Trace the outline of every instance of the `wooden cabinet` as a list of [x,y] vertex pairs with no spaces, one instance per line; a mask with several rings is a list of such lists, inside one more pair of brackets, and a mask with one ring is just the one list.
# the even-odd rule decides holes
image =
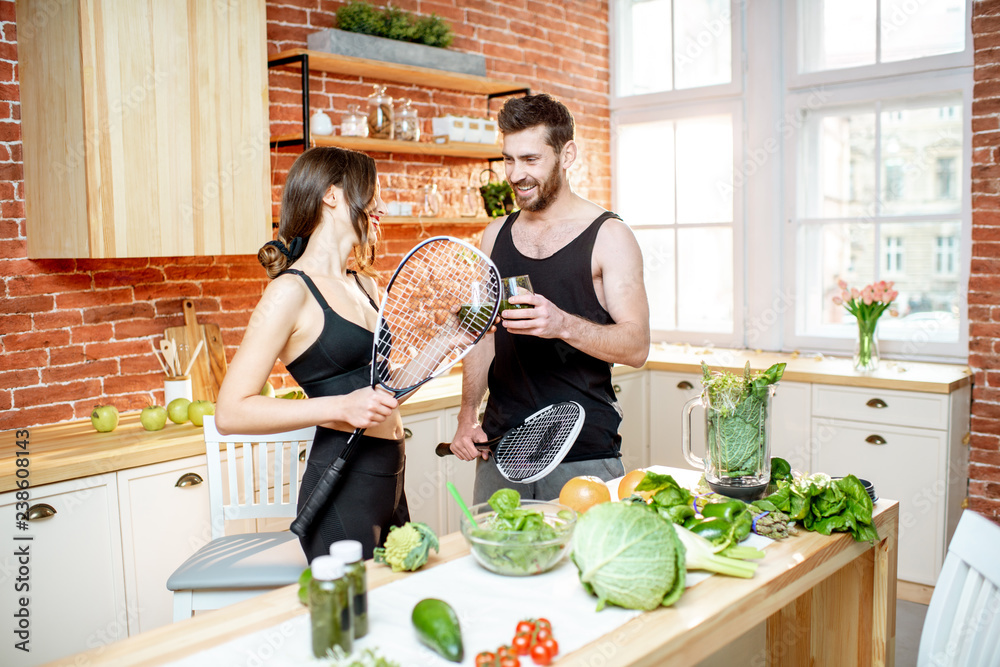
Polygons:
[[28,258],[90,258],[254,254],[270,236],[270,208],[265,1],[180,3],[172,0],[127,3],[116,0],[71,1],[16,0]]
[[649,415],[647,394],[648,374],[641,372],[614,375],[613,384],[619,406],[623,414],[619,432],[622,437],[621,450],[623,466],[626,472],[650,465],[649,440]]
[[963,442],[969,427],[969,389],[967,385],[950,394],[940,394],[813,385],[811,438],[813,469],[837,476],[852,474],[872,482],[877,495],[899,500],[900,505],[898,579],[933,586],[941,569],[949,541],[957,525],[967,485],[968,448]]
[[[29,504],[32,517],[28,529],[14,534],[5,527],[4,553],[1,558],[5,591],[0,597],[0,614],[6,622],[5,640],[0,645],[0,665],[31,665],[44,663],[80,651],[97,648],[127,636],[130,620],[126,615],[121,536],[115,473],[31,487]],[[14,620],[22,597],[28,598],[30,654],[15,649]],[[0,513],[13,525],[17,491],[0,494]],[[27,555],[16,557],[15,551],[27,550]],[[18,584],[28,587],[23,591],[14,587]]]
[[212,538],[206,456],[199,456],[126,470],[118,473],[118,501],[121,520],[126,599],[130,635],[165,625],[173,621],[173,593],[166,588],[166,581],[176,568]]

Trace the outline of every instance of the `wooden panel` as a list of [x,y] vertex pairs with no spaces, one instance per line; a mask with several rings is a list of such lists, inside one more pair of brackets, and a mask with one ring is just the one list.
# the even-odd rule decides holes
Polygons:
[[436,69],[385,62],[354,57],[337,55],[303,49],[292,49],[269,57],[270,62],[297,55],[309,54],[309,70],[349,75],[393,82],[414,84],[424,87],[442,88],[478,94],[487,94],[507,92],[529,88],[527,84],[503,81],[480,76],[445,71]]
[[26,217],[28,221],[27,250],[29,258],[80,256],[88,256],[90,241],[87,224],[85,155],[91,147],[84,141],[83,86],[79,16],[77,12],[53,12],[47,0],[18,0],[16,5],[18,66],[20,82],[21,120]]
[[45,30],[29,30],[22,49],[22,100],[25,122],[26,185],[30,257],[129,257],[253,254],[270,238],[265,0],[235,3],[179,2],[172,0],[81,0],[53,5],[42,0],[21,0],[19,11],[24,17],[46,10]]

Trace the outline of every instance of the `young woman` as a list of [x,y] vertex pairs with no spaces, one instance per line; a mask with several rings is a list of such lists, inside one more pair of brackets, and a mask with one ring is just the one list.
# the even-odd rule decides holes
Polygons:
[[[222,433],[267,434],[313,425],[318,427],[299,493],[300,505],[312,490],[326,466],[338,456],[354,428],[366,429],[330,501],[300,541],[308,559],[327,554],[331,542],[342,539],[360,540],[369,559],[375,547],[382,544],[391,525],[403,525],[409,518],[403,486],[404,452],[403,430],[397,400],[388,392],[370,387],[370,364],[378,298],[372,267],[378,220],[387,211],[380,195],[375,162],[366,154],[330,147],[319,147],[306,150],[292,165],[284,189],[277,241],[268,242],[257,255],[272,279],[249,321],[242,343],[228,369],[217,400],[216,425]],[[258,394],[279,359],[309,397],[304,400],[278,400]],[[346,268],[352,256],[358,272]]]

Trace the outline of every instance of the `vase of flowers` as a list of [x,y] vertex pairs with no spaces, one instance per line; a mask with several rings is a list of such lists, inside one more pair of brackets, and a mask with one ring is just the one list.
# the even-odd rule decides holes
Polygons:
[[861,289],[849,288],[845,280],[839,280],[838,285],[843,292],[833,297],[834,304],[843,305],[848,312],[856,318],[858,333],[853,360],[855,369],[862,372],[874,371],[878,367],[879,357],[877,335],[878,319],[888,309],[892,317],[898,314],[891,306],[898,294],[893,288],[894,283],[883,281],[870,284]]

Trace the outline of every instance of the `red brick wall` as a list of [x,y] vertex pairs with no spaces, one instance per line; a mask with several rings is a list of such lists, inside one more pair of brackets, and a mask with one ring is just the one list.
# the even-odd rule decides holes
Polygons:
[[974,99],[972,107],[973,148],[972,165],[972,262],[968,297],[970,326],[969,364],[974,371],[974,382],[971,427],[969,486],[970,508],[1000,522],[1000,261],[1000,179],[1000,7],[998,0],[975,0],[972,21],[975,51]]
[[[0,0],[0,431],[85,417],[97,403],[112,403],[122,410],[138,409],[152,401],[163,402],[162,375],[150,349],[166,327],[183,325],[180,304],[185,297],[193,299],[202,322],[219,323],[230,359],[238,345],[250,313],[267,281],[255,257],[245,256],[111,260],[27,260],[26,250],[14,1]],[[564,100],[576,116],[584,157],[572,175],[578,192],[606,206],[610,202],[608,93],[607,0],[398,0],[392,4],[422,14],[436,13],[450,21],[457,36],[452,48],[486,55],[488,76],[526,82],[533,90],[549,92]],[[385,199],[419,203],[422,184],[434,181],[444,195],[446,214],[458,214],[458,188],[476,180],[485,165],[473,160],[377,155]],[[277,0],[267,3],[269,52],[305,46],[308,33],[334,25],[334,10],[344,2],[325,0]],[[388,86],[391,96],[412,98],[429,133],[429,118],[446,113],[487,115],[485,98],[408,86]],[[364,105],[371,85],[318,75],[311,82],[312,109],[326,109],[337,124],[349,100]],[[293,131],[300,117],[298,73],[275,71],[270,75],[273,131]],[[385,255],[378,267],[387,273],[419,236],[443,233],[470,238],[480,229],[448,225],[405,225],[386,228]],[[274,200],[278,201],[283,176],[295,152],[274,155]],[[493,117],[501,101],[493,101],[490,111]],[[283,378],[279,366],[274,379]]]

